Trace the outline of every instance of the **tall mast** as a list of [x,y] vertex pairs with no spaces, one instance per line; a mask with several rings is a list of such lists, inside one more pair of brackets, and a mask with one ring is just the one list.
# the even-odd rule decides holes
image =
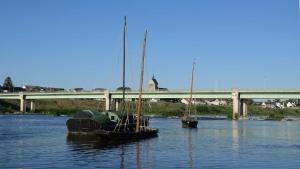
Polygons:
[[147,29],[144,34],[144,40],[142,52],[141,70],[140,79],[139,94],[138,107],[136,116],[137,116],[136,128],[136,132],[139,132],[140,130],[140,122],[141,110],[142,94],[143,81],[144,75],[144,63],[145,57],[146,43],[147,33]]
[[190,90],[190,95],[189,102],[188,111],[189,115],[190,115],[192,104],[192,96],[193,88],[194,74],[194,70],[195,60],[193,63],[192,74],[192,76]]
[[125,72],[125,68],[126,56],[125,58],[126,54],[125,55],[126,51],[126,16],[124,16],[123,23],[123,88],[122,86],[123,97],[122,104],[123,102],[122,107],[122,112],[126,111],[125,110],[125,74],[126,76]]

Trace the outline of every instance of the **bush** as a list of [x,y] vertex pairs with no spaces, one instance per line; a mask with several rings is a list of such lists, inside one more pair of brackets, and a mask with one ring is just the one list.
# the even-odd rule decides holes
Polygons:
[[277,113],[272,112],[266,120],[279,120],[279,121],[283,119],[284,118],[284,114],[282,110],[281,112]]
[[204,105],[198,105],[197,107],[196,105],[196,110],[198,115],[227,115],[232,114],[232,110],[233,111],[231,106],[220,106],[210,105],[212,106]]

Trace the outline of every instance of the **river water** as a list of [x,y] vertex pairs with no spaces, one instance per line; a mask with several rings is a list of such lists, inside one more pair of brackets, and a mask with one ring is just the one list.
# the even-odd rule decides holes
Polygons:
[[231,169],[236,168],[285,168],[300,168],[300,122],[255,121],[200,120],[198,125],[198,129],[182,129],[180,119],[157,118],[151,119],[151,126],[160,129],[159,137],[141,141],[112,146],[104,146],[99,143],[92,140],[84,141],[76,139],[71,139],[67,137],[67,130],[65,124],[67,117],[56,117],[37,115],[0,115],[0,168],[73,168],[160,168],[227,168]]

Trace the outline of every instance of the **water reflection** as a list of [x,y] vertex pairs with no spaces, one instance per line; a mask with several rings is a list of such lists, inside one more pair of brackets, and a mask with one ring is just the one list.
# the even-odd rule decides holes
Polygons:
[[[124,145],[132,143],[138,143],[138,140],[113,140],[101,139],[98,137],[94,135],[82,135],[68,134],[67,137],[67,143],[75,148],[75,149],[79,147],[88,147],[98,149],[114,148],[119,147],[122,145]],[[146,140],[151,140],[152,138],[148,139]],[[139,147],[137,146],[136,146],[137,148]]]
[[95,152],[103,151],[111,149],[115,149],[112,151],[118,152],[120,159],[115,161],[120,161],[120,169],[122,169],[126,168],[125,165],[126,145],[127,144],[131,142],[127,141],[114,141],[102,140],[94,135],[80,135],[68,134],[67,137],[67,143],[71,148],[72,151],[76,152],[75,158],[78,152],[80,158],[83,154],[88,154],[86,153],[93,154],[93,156],[95,156],[100,153],[95,153]]
[[[126,168],[125,165],[126,148],[126,144],[133,143],[133,141],[114,141],[102,140],[99,138],[93,135],[80,135],[68,134],[67,137],[67,143],[72,147],[73,151],[77,151],[81,153],[85,152],[89,150],[104,150],[113,148],[120,149],[120,169],[122,169]],[[137,169],[141,169],[142,168],[141,157],[141,146],[139,142],[136,142],[135,145],[136,155],[135,159],[136,163],[136,167]]]
[[136,145],[136,165],[137,169],[141,169],[143,167],[141,167],[140,152],[140,143],[137,142]]
[[239,122],[237,121],[232,121],[232,126],[231,124],[232,131],[231,129],[232,133],[232,149],[235,151],[233,152],[238,152],[239,150],[239,128],[238,126]]
[[121,146],[121,150],[120,159],[120,169],[124,169],[125,168],[124,165],[124,161],[125,151],[124,146]]
[[115,148],[120,146],[121,145],[127,144],[131,142],[132,141],[122,140],[103,140],[98,137],[97,137],[94,135],[80,135],[68,134],[67,137],[67,143],[70,145],[76,150],[84,148],[89,149],[93,148],[94,149],[100,149]]
[[188,132],[188,160],[189,168],[192,169],[193,169],[193,163],[192,152],[193,148],[192,143],[192,133],[190,132],[192,132],[191,128]]

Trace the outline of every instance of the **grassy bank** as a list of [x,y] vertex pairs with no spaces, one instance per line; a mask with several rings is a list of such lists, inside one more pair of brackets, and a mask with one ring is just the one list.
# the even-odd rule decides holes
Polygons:
[[[36,106],[36,112],[49,114],[54,115],[59,115],[63,114],[67,115],[71,115],[76,112],[83,109],[90,109],[94,110],[103,111],[105,104],[103,101],[91,100],[38,100],[35,102]],[[161,102],[151,103],[143,103],[143,110],[144,114],[148,115],[169,116],[183,116],[187,109],[186,105],[179,103],[175,103]],[[248,108],[249,116],[268,116],[271,118],[277,118],[279,119],[285,116],[300,116],[300,109],[264,109],[254,106],[249,106]],[[192,108],[191,114],[198,115],[224,115],[230,117],[232,116],[232,106],[213,106],[201,105],[197,105]],[[19,111],[19,101],[13,100],[2,100],[0,103],[0,112],[15,112]],[[130,111],[135,111],[135,103],[131,102],[126,104],[126,109]],[[27,105],[28,109],[31,103],[28,100]],[[29,109],[26,111],[29,112]],[[122,105],[119,106],[122,107]]]
[[249,106],[248,109],[249,107],[248,112],[249,110],[249,115],[254,116],[268,116],[274,114],[281,114],[285,116],[300,116],[300,109],[265,109],[254,106]]
[[[60,115],[62,114],[67,115],[71,115],[76,112],[83,109],[89,109],[98,110],[102,111],[105,103],[100,101],[92,100],[39,100],[35,101],[35,112],[40,113],[44,113],[52,115]],[[10,113],[19,112],[20,110],[20,105],[19,101],[15,100],[0,100],[0,113]],[[27,108],[27,112],[30,112],[30,102],[28,101],[26,102]]]
[[0,113],[11,113],[19,111],[20,107],[18,102],[15,100],[0,100]]

